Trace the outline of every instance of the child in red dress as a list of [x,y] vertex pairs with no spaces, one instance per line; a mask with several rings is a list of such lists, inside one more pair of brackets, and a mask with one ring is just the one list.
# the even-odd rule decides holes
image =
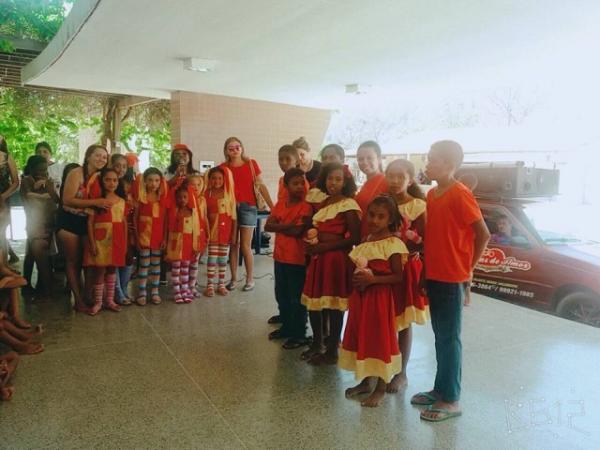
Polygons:
[[386,169],[386,176],[389,192],[396,202],[402,219],[399,235],[409,250],[410,254],[404,269],[404,276],[401,284],[397,285],[396,306],[396,322],[400,350],[403,356],[402,361],[402,372],[395,376],[387,388],[388,393],[397,392],[399,388],[407,386],[406,368],[409,360],[412,342],[412,331],[411,326],[413,322],[422,325],[429,320],[429,309],[427,297],[423,295],[421,285],[423,268],[422,257],[426,219],[426,203],[422,192],[415,180],[415,167],[410,161],[403,159],[398,159],[391,162]]
[[101,190],[101,196],[112,202],[112,206],[108,209],[96,210],[91,211],[88,216],[88,244],[84,252],[84,267],[90,267],[93,280],[94,305],[89,311],[89,315],[96,315],[103,308],[116,312],[120,311],[120,306],[114,302],[116,278],[116,268],[124,266],[128,246],[127,233],[127,219],[128,209],[125,199],[117,195],[116,191],[119,186],[118,174],[113,168],[105,168],[100,172],[99,179]]
[[363,380],[356,386],[346,390],[346,396],[350,398],[360,394],[370,393],[370,396],[361,402],[361,406],[376,407],[385,394],[387,384],[402,369],[402,356],[399,349],[396,334],[394,290],[397,284],[402,280],[403,268],[408,252],[403,242],[395,235],[401,222],[395,201],[389,195],[379,195],[369,205],[367,211],[368,235],[365,241],[350,252],[350,258],[356,265],[361,260],[367,260],[367,268],[355,271],[353,278],[354,289],[349,300],[349,313],[340,355],[339,366],[344,369],[354,371],[356,379]]
[[134,198],[136,205],[134,216],[134,229],[139,257],[138,286],[138,295],[135,302],[142,307],[146,304],[147,290],[147,283],[149,279],[151,286],[151,301],[155,304],[160,304],[159,287],[161,255],[166,245],[164,232],[166,215],[168,187],[160,170],[150,166],[142,175],[138,175],[134,184]]
[[189,288],[195,298],[200,297],[200,292],[197,287],[198,269],[200,258],[206,249],[208,237],[208,224],[206,204],[206,200],[204,196],[205,185],[204,178],[200,173],[195,173],[187,177],[188,182],[193,191],[193,198],[195,203],[194,207],[197,211],[199,217],[200,233],[198,237],[198,250],[190,262],[189,275]]
[[[350,249],[360,241],[360,207],[352,198],[357,190],[352,175],[340,163],[331,163],[323,166],[317,184],[318,188],[329,195],[313,218],[313,225],[318,231],[317,242],[306,246],[306,253],[311,255],[301,301],[309,312],[310,321],[313,332],[313,342],[310,348],[301,355],[313,365],[327,364],[337,364],[338,349],[343,321],[343,316],[348,304],[348,298],[352,290],[351,271],[348,256]],[[324,327],[322,311],[328,311],[330,326],[330,332],[326,344],[326,350],[323,354],[323,331]]]
[[209,229],[208,239],[207,285],[204,295],[211,297],[215,295],[215,284],[217,294],[224,296],[228,295],[228,291],[225,285],[225,278],[227,267],[227,256],[231,245],[235,243],[237,237],[236,226],[236,201],[234,193],[233,177],[231,172],[226,166],[219,166],[211,169],[207,174],[207,189],[205,193]]
[[199,250],[200,221],[198,212],[195,206],[194,189],[184,181],[173,193],[172,206],[169,207],[165,239],[167,243],[165,260],[171,263],[171,279],[173,287],[175,303],[192,303],[194,296],[189,287],[189,267],[192,260],[197,257]]

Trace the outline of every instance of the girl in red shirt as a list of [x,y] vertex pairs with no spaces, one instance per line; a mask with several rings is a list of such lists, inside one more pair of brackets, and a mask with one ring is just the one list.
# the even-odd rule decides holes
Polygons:
[[88,216],[88,244],[84,252],[84,266],[91,268],[94,281],[94,304],[88,313],[94,316],[103,308],[116,312],[120,311],[120,306],[114,302],[116,279],[116,268],[125,266],[125,256],[127,252],[127,205],[125,199],[117,194],[119,183],[117,172],[111,168],[105,168],[100,172],[99,179],[102,197],[112,202],[112,206],[108,209],[99,209],[91,212]]
[[171,263],[171,279],[173,286],[175,303],[192,303],[194,296],[189,287],[189,269],[191,261],[197,258],[199,249],[200,223],[199,216],[194,196],[194,189],[185,181],[176,190],[172,191],[171,206],[168,211],[165,242],[167,242],[165,260]]
[[209,297],[215,296],[215,284],[217,294],[225,296],[229,293],[225,285],[225,278],[227,263],[227,257],[230,246],[234,247],[237,236],[236,225],[236,204],[233,189],[233,179],[231,171],[225,167],[213,167],[207,174],[207,187],[205,194],[208,222],[208,252],[207,275],[207,286],[204,294]]
[[166,213],[168,188],[161,172],[157,168],[149,167],[142,175],[138,175],[134,184],[134,198],[136,202],[134,217],[134,229],[139,256],[138,287],[138,295],[135,302],[142,307],[146,304],[147,290],[147,283],[149,279],[151,286],[151,302],[156,304],[162,303],[159,294],[159,284],[161,255],[166,246],[164,230]]

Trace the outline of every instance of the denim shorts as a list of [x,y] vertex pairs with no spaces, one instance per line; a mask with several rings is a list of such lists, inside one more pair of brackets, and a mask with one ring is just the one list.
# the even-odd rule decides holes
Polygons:
[[249,204],[245,202],[242,202],[237,205],[237,225],[240,227],[256,227],[257,219],[257,207]]

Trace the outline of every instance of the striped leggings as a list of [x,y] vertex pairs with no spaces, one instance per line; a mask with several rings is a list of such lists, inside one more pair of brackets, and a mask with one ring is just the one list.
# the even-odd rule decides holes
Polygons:
[[147,288],[148,280],[149,282],[151,291],[150,295],[159,295],[160,264],[161,260],[161,250],[142,249],[139,253],[138,289],[139,289],[138,297],[146,297],[148,293]]
[[209,243],[208,246],[207,279],[207,287],[212,287],[217,281],[216,276],[218,273],[218,286],[224,286],[225,282],[225,276],[227,268],[227,259],[229,248],[228,244]]

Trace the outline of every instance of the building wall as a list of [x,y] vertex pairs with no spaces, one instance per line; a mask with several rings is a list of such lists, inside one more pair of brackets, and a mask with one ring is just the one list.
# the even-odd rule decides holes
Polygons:
[[224,141],[230,136],[235,136],[241,139],[248,155],[258,161],[263,173],[263,177],[274,199],[276,194],[277,181],[281,175],[277,160],[277,151],[282,145],[290,143],[300,136],[304,136],[310,144],[315,158],[322,145],[330,120],[331,111],[262,101],[179,91],[173,93],[171,98],[172,138],[173,143],[186,143],[194,152],[194,166],[199,169],[200,161],[213,161],[216,165],[224,161],[223,148]]

